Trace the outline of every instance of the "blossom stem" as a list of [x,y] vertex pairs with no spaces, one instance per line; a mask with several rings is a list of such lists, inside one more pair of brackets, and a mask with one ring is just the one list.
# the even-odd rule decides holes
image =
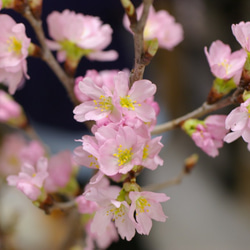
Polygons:
[[29,22],[33,28],[35,32],[42,49],[42,54],[41,58],[45,61],[55,74],[62,83],[68,93],[69,96],[74,105],[80,104],[79,103],[74,94],[73,89],[74,83],[74,79],[68,76],[65,72],[60,66],[47,46],[41,20],[37,20],[33,15],[29,7],[27,7],[24,12],[23,15]]
[[174,129],[178,127],[186,120],[192,118],[196,118],[201,117],[213,111],[223,108],[232,104],[235,102],[234,96],[230,96],[226,98],[211,105],[206,102],[205,102],[198,108],[189,113],[182,116],[178,118],[173,120],[156,126],[152,132],[152,135],[159,134]]
[[143,1],[144,5],[143,10],[140,20],[135,20],[135,22],[131,22],[130,27],[131,29],[134,33],[134,42],[135,62],[134,69],[132,70],[130,78],[130,84],[131,86],[134,82],[143,78],[143,76],[146,64],[144,61],[144,46],[143,33],[144,29],[147,19],[149,11],[149,9],[153,2],[153,0],[145,0]]
[[180,184],[185,175],[189,173],[184,169],[176,176],[176,177],[170,180],[165,181],[161,183],[154,184],[143,187],[142,188],[143,191],[149,191],[153,192],[161,190],[175,185]]
[[59,210],[65,212],[70,210],[77,207],[76,206],[75,200],[69,200],[71,201],[63,202],[59,202],[53,201],[53,205],[50,207],[48,212],[50,213],[55,210]]

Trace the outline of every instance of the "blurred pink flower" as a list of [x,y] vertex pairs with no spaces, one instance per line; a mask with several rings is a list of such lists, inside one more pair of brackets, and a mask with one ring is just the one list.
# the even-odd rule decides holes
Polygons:
[[49,174],[45,181],[44,187],[47,192],[54,192],[61,188],[65,187],[68,182],[69,182],[73,169],[74,164],[71,152],[66,150],[65,150],[49,158],[48,163],[48,174]]
[[25,30],[25,26],[21,23],[17,24],[10,16],[5,14],[0,14],[0,21],[1,25],[0,30],[0,81],[7,85],[9,89],[10,94],[14,94],[17,88],[23,83],[24,77],[29,78],[27,74],[27,64],[26,59],[28,55],[28,50],[30,43],[30,39],[26,37]]
[[37,141],[31,141],[29,142],[24,139],[24,137],[16,133],[8,134],[4,136],[2,141],[0,153],[0,173],[5,176],[12,174],[16,174],[20,171],[21,167],[25,162],[34,165],[41,156],[44,156],[45,151],[41,144]]
[[48,165],[48,162],[46,158],[42,157],[40,157],[35,166],[32,165],[28,163],[24,163],[21,168],[21,170],[18,175],[11,175],[7,177],[7,181],[9,186],[14,186],[22,192],[30,199],[33,201],[37,200],[42,193],[41,189],[42,189],[44,182],[48,175],[47,169]]
[[5,122],[11,119],[17,118],[22,115],[22,109],[20,105],[9,95],[4,91],[2,90],[0,90],[0,122]]
[[247,55],[245,51],[241,49],[232,53],[230,47],[219,40],[218,40],[214,42],[210,45],[209,52],[206,46],[204,49],[205,53],[210,67],[211,71],[215,77],[225,80],[228,80],[232,78],[234,79],[234,83],[237,84],[239,83],[241,75],[246,59]]
[[[181,25],[181,24],[175,22],[175,18],[169,14],[166,10],[161,10],[156,12],[153,6],[151,6],[149,10],[148,18],[144,29],[144,38],[146,41],[151,40],[155,38],[157,38],[159,45],[159,47],[169,50],[171,50],[183,40],[183,29]],[[126,29],[130,31],[129,24],[130,26],[129,21],[127,16],[125,16],[124,19],[123,23]],[[140,18],[142,14],[143,6],[144,5],[140,5],[136,10],[138,18]]]
[[75,56],[79,57],[86,56],[89,60],[109,61],[116,60],[118,56],[117,52],[113,50],[103,51],[112,41],[112,33],[113,31],[109,24],[103,24],[99,17],[95,17],[81,14],[82,13],[77,14],[73,11],[66,9],[61,13],[54,11],[47,17],[47,21],[49,33],[50,37],[55,41],[47,41],[48,46],[53,50],[58,50],[57,57],[60,62],[65,61],[68,56]]

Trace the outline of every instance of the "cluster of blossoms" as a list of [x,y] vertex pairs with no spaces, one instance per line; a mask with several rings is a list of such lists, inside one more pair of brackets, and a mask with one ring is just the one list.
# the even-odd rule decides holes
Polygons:
[[35,140],[31,141],[28,141],[18,134],[5,135],[1,146],[0,163],[0,174],[7,177],[7,181],[10,186],[14,186],[22,192],[38,206],[47,199],[48,194],[67,192],[73,195],[78,190],[78,185],[75,179],[74,180],[77,168],[78,168],[76,164],[73,160],[73,156],[71,152],[67,150],[58,153],[52,156],[47,156],[44,146],[39,142]]
[[[46,205],[53,205],[48,199],[56,200],[58,194],[74,202],[83,218],[86,235],[87,249],[106,248],[120,237],[130,241],[136,233],[148,235],[151,229],[153,220],[164,222],[167,218],[163,211],[161,204],[169,199],[167,195],[143,190],[136,181],[136,177],[145,169],[154,170],[163,165],[163,161],[159,155],[162,148],[161,137],[151,137],[159,110],[159,105],[154,100],[156,85],[144,78],[130,83],[129,70],[125,69],[121,71],[115,70],[106,70],[99,72],[95,70],[87,70],[84,76],[77,77],[75,81],[74,93],[80,104],[73,109],[74,119],[79,122],[94,121],[91,131],[93,135],[85,135],[78,141],[82,144],[76,148],[73,155],[67,150],[51,156],[40,142],[34,140],[28,141],[19,135],[8,135],[2,139],[0,155],[0,175],[6,178],[8,184],[17,188],[38,206],[45,210]],[[211,115],[202,120],[191,118],[182,123],[183,130],[194,140],[195,144],[211,157],[217,156],[224,141],[230,143],[241,136],[248,144],[248,150],[250,151],[250,74],[250,22],[232,25],[232,32],[243,48],[233,53],[229,46],[218,40],[212,43],[209,49],[204,49],[211,71],[215,78],[207,100],[208,104],[214,104],[233,90],[242,88],[241,104],[227,115]],[[51,40],[47,39],[44,43],[49,49],[57,51],[57,60],[65,65],[65,70],[70,76],[74,75],[80,59],[84,56],[90,60],[109,61],[118,59],[118,53],[113,50],[103,51],[111,44],[113,31],[110,25],[104,23],[97,17],[80,14],[65,9],[62,13],[54,11],[47,18],[48,30]],[[35,46],[25,34],[25,25],[16,23],[9,15],[0,14],[0,82],[7,86],[10,94],[14,94],[28,76],[26,57],[31,54]],[[171,50],[183,40],[183,28],[167,11],[156,11],[151,5],[143,33],[145,53],[153,42],[160,48]],[[0,122],[20,128],[27,123],[22,108],[5,92],[0,89]],[[94,170],[95,173],[83,190],[79,187],[76,176],[80,165]],[[123,23],[126,29],[132,33],[128,17],[124,16]],[[0,1],[0,7],[12,6],[15,1]],[[136,9],[136,16],[140,19],[143,13],[143,4]],[[29,5],[40,5],[41,1],[31,1]]]
[[[158,155],[163,145],[160,142],[161,137],[151,138],[150,132],[154,126],[159,108],[153,97],[156,91],[156,86],[148,80],[139,80],[134,83],[130,89],[129,84],[129,76],[127,71],[103,71],[99,73],[94,70],[87,71],[85,77],[78,78],[76,81],[76,91],[78,98],[85,101],[79,105],[74,109],[75,119],[80,122],[89,120],[93,120],[97,123],[92,128],[93,136],[85,135],[81,138],[82,146],[75,148],[75,161],[79,164],[96,170],[98,172],[90,179],[90,184],[85,187],[85,192],[77,200],[80,212],[85,213],[90,209],[94,214],[93,221],[90,226],[91,234],[93,234],[97,243],[100,241],[95,237],[102,237],[110,233],[111,221],[114,221],[120,235],[123,239],[131,240],[136,231],[141,234],[149,234],[152,224],[151,218],[160,221],[165,221],[166,217],[163,213],[159,202],[167,201],[168,197],[164,194],[158,194],[150,192],[141,192],[140,186],[136,183],[135,178],[140,172],[144,168],[155,170],[159,165],[163,165],[163,161]],[[123,182],[123,188],[115,187],[109,184],[107,178],[117,182]]]
[[250,55],[250,22],[240,22],[240,23],[232,26],[233,33],[237,40],[241,44],[242,49],[232,53],[229,46],[218,40],[213,42],[209,50],[205,46],[205,52],[211,71],[216,78],[213,83],[213,85],[208,97],[208,103],[212,103],[226,95],[232,90],[237,88],[240,84],[240,79],[247,82],[240,85],[245,90],[242,96],[242,102],[240,106],[231,111],[228,116],[222,115],[212,115],[207,117],[204,121],[196,119],[189,119],[183,123],[182,127],[187,134],[191,136],[197,146],[199,147],[210,156],[214,157],[219,154],[218,149],[222,147],[224,141],[230,143],[242,136],[243,140],[248,143],[248,149],[250,152],[250,120],[249,116],[250,110],[250,99],[248,82],[249,82],[250,69],[249,65]]

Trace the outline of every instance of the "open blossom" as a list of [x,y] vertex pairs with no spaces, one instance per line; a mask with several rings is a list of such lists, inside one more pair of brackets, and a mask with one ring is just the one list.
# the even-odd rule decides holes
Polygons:
[[118,230],[118,232],[122,239],[126,239],[125,238],[129,241],[134,237],[135,233],[135,226],[133,222],[129,217],[129,206],[126,201],[122,201],[122,202],[114,200],[111,200],[109,204],[106,206],[98,210],[95,214],[93,221],[91,225],[91,231],[96,233],[100,235],[107,231],[110,221],[113,220]]
[[41,189],[43,186],[44,182],[48,175],[47,169],[48,163],[46,158],[42,157],[40,157],[35,166],[32,165],[28,163],[24,163],[18,175],[11,175],[7,177],[7,181],[10,186],[14,186],[22,192],[30,199],[33,201],[37,200],[42,193]]
[[85,227],[86,233],[86,242],[87,246],[83,249],[87,250],[91,250],[95,249],[95,242],[96,244],[98,249],[107,249],[113,242],[117,242],[119,239],[119,237],[117,231],[113,222],[111,220],[109,223],[104,233],[100,234],[91,231],[91,228],[92,220],[90,220]]
[[129,214],[130,219],[135,222],[136,229],[139,234],[143,234],[148,235],[152,227],[152,219],[156,220],[157,221],[165,222],[167,218],[162,209],[160,202],[164,202],[170,199],[163,193],[156,193],[145,191],[143,192],[131,192],[129,193],[129,197],[131,200],[131,202]]
[[235,84],[238,84],[240,79],[241,75],[246,59],[247,53],[243,50],[239,50],[232,53],[230,47],[219,40],[218,40],[214,42],[210,45],[209,52],[206,46],[204,50],[210,67],[211,71],[215,77],[225,80],[229,80],[229,79],[233,78]]
[[118,105],[122,111],[123,115],[131,118],[135,117],[145,122],[149,122],[153,119],[155,119],[156,115],[154,108],[145,101],[154,95],[156,91],[156,85],[150,81],[145,79],[141,80],[135,81],[130,89],[128,85],[129,81],[128,77],[124,72],[119,72],[115,80],[115,89],[117,97],[119,101]]
[[135,131],[131,128],[127,126],[121,126],[116,129],[113,128],[112,125],[108,125],[99,128],[95,134],[95,137],[88,137],[84,136],[83,139],[82,151],[78,151],[78,157],[81,157],[78,161],[88,166],[92,168],[98,168],[103,173],[109,176],[115,175],[119,173],[124,174],[128,173],[135,165],[139,165],[142,161],[143,149],[143,145],[140,139],[137,135]]
[[46,179],[44,185],[45,190],[48,192],[54,192],[61,188],[65,187],[68,182],[69,182],[73,169],[74,166],[73,157],[70,151],[65,150],[57,154],[50,157],[48,161],[48,168],[47,170],[49,175]]
[[233,24],[232,26],[232,30],[233,34],[242,47],[244,49],[249,52],[250,52],[250,22],[243,22],[243,21],[237,24]]
[[37,141],[33,140],[34,141],[27,142],[20,134],[15,133],[9,134],[4,136],[2,140],[0,154],[0,173],[5,176],[12,174],[17,174],[20,170],[24,162],[34,165],[40,157],[44,156],[45,151],[41,144]]
[[0,30],[0,82],[4,83],[8,88],[10,94],[14,94],[17,88],[22,84],[24,77],[28,78],[27,71],[27,64],[26,59],[28,55],[28,48],[30,44],[30,39],[26,37],[25,30],[25,26],[21,23],[17,24],[9,15],[1,14],[0,17],[0,21],[1,25]]
[[91,224],[91,232],[99,236],[106,233],[109,229],[110,222],[114,221],[115,225],[118,230],[118,232],[123,239],[131,240],[135,234],[135,227],[133,223],[129,217],[129,204],[125,201],[118,201],[116,200],[118,196],[121,189],[117,186],[111,186],[105,177],[100,182],[94,185],[88,185],[83,195],[87,200],[94,201],[100,206],[95,213],[93,220]]
[[103,119],[107,117],[114,122],[118,122],[121,118],[121,113],[115,105],[114,100],[113,93],[107,88],[103,87],[99,87],[91,78],[88,77],[83,79],[83,80],[79,82],[79,88],[90,100],[84,102],[76,107],[73,111],[75,115],[73,116],[77,121],[82,122],[88,120],[93,120],[98,121]]
[[[95,85],[102,88],[104,86],[106,86],[111,92],[114,88],[114,77],[117,75],[118,71],[119,70],[103,70],[99,72],[94,69],[90,70],[87,70],[85,76],[81,76],[77,77],[75,81],[74,92],[76,96],[79,101],[83,102],[91,100],[91,98],[86,94],[85,93],[85,89],[84,84],[81,84],[81,87],[79,84],[84,78],[88,78],[87,77],[92,79]],[[128,74],[129,74],[129,72],[125,70],[122,71],[125,72]]]
[[[175,22],[175,18],[169,14],[166,10],[161,10],[156,12],[153,6],[150,6],[148,17],[144,30],[144,39],[147,41],[157,38],[159,45],[159,47],[169,50],[171,50],[183,40],[183,29],[181,25],[181,24]],[[142,14],[143,9],[143,5],[141,5],[137,8],[136,12],[139,19]],[[124,22],[123,22],[126,29],[130,30],[129,25],[129,21],[127,16],[124,17]]]
[[231,111],[229,115],[227,117],[225,123],[227,129],[231,129],[232,132],[229,133],[225,136],[224,141],[230,144],[233,140],[234,141],[240,137],[242,137],[244,141],[248,143],[248,149],[250,152],[250,120],[249,116],[250,110],[250,99],[248,99],[238,107]]
[[79,105],[74,109],[74,117],[77,121],[82,122],[88,120],[92,120],[99,121],[105,118],[108,118],[109,122],[120,122],[122,118],[127,119],[135,118],[145,122],[150,122],[156,119],[156,113],[154,108],[151,104],[155,102],[147,102],[148,99],[152,98],[156,91],[156,86],[148,80],[137,80],[129,90],[129,75],[125,72],[118,72],[113,79],[113,84],[108,80],[109,85],[105,83],[101,87],[91,78],[87,77],[79,82],[79,90],[91,99]]
[[20,105],[16,102],[15,102],[13,98],[6,93],[5,91],[1,90],[0,91],[0,122],[5,122],[11,119],[14,119],[20,117],[22,114],[22,109]]
[[106,51],[102,51],[111,43],[112,37],[112,33],[113,31],[109,24],[102,24],[102,21],[97,17],[90,16],[81,14],[82,13],[77,14],[73,11],[67,10],[67,9],[60,13],[54,10],[47,18],[48,28],[50,37],[55,41],[48,41],[48,46],[54,50],[58,50],[57,58],[61,62],[65,61],[67,57],[77,59],[79,59],[83,56],[85,56],[92,60],[107,61],[111,61],[117,59],[118,55],[116,51],[112,50]]

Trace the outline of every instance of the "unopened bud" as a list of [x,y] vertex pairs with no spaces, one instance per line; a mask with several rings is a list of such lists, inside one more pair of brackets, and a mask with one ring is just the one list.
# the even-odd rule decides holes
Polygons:
[[121,2],[128,16],[130,16],[134,15],[135,11],[135,7],[134,6],[130,0],[121,0]]
[[29,57],[30,56],[36,57],[40,57],[42,56],[42,52],[40,47],[38,45],[31,43],[30,44],[28,50]]
[[213,85],[211,89],[207,98],[207,102],[208,104],[212,104],[220,100],[223,96],[227,95],[230,91],[236,88],[237,86],[232,78],[228,80],[220,79],[221,78],[217,78],[213,81]]
[[146,65],[148,65],[152,59],[155,55],[158,49],[158,39],[156,38],[151,40],[145,41],[144,42],[144,48],[145,52],[143,56],[143,63]]
[[40,19],[41,15],[42,9],[43,0],[28,0],[28,3],[30,8],[33,15],[36,19]]
[[134,5],[133,4],[130,0],[121,0],[121,4],[122,4],[128,17],[130,21],[131,26],[137,22],[137,17]]
[[190,173],[193,168],[197,163],[199,158],[198,154],[192,154],[192,155],[185,159],[184,165],[185,173]]

